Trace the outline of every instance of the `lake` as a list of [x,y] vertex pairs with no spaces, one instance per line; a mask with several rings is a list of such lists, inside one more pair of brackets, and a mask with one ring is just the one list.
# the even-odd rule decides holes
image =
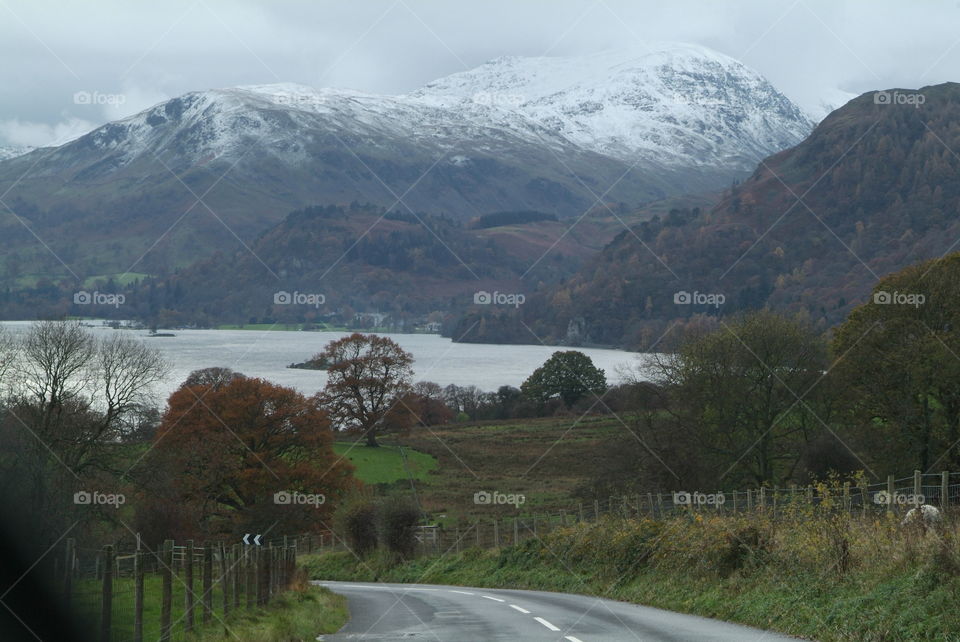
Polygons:
[[[235,330],[177,330],[174,337],[149,337],[146,330],[116,330],[97,325],[90,330],[98,335],[115,332],[126,332],[138,337],[160,350],[171,366],[170,374],[156,392],[165,398],[182,383],[192,370],[215,366],[228,367],[249,376],[258,377],[311,394],[321,389],[326,381],[326,372],[286,368],[289,364],[304,361],[319,351],[330,341],[343,337],[349,333],[326,332]],[[450,339],[431,334],[388,334],[390,338],[414,356],[415,381],[428,380],[441,384],[474,385],[485,391],[493,391],[502,385],[518,386],[555,351],[569,348],[550,346],[454,343]],[[610,349],[576,348],[591,357],[595,365],[604,370],[609,384],[621,381],[617,371],[625,367],[635,368],[642,363],[642,354]],[[31,323],[18,321],[2,323],[16,332],[24,331]]]

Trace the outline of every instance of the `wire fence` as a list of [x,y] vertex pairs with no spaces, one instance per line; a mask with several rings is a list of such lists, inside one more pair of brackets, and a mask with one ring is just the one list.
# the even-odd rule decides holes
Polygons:
[[227,630],[226,619],[232,612],[263,607],[289,587],[294,580],[298,555],[322,549],[329,535],[305,535],[272,540],[259,545],[167,541],[157,550],[150,550],[137,541],[104,546],[100,549],[77,548],[75,540],[69,538],[60,548],[55,573],[63,598],[93,639],[103,642],[140,642],[145,639],[167,641],[196,639],[199,631]]
[[[278,538],[257,545],[166,541],[159,550],[150,551],[138,541],[105,546],[101,549],[79,549],[71,538],[60,549],[54,570],[64,596],[74,612],[82,614],[93,638],[105,642],[175,641],[196,639],[196,632],[225,626],[225,619],[231,612],[263,606],[291,585],[299,555],[351,550],[335,533],[326,532]],[[597,499],[562,510],[527,513],[459,523],[451,528],[429,525],[418,526],[415,533],[419,555],[435,555],[474,547],[488,549],[514,545],[561,528],[611,517],[627,519],[662,518],[686,514],[729,516],[760,512],[775,519],[792,514],[792,507],[829,505],[833,509],[867,517],[891,511],[899,515],[920,504],[932,504],[944,510],[960,504],[960,473],[924,474],[916,470],[913,476],[899,479],[890,476],[885,483],[854,485],[848,482],[839,487],[791,486],[784,488],[758,487],[739,491],[646,493]]]
[[431,554],[460,551],[466,548],[496,548],[518,544],[528,539],[538,538],[555,529],[585,522],[595,522],[610,516],[627,519],[662,518],[686,514],[732,516],[758,511],[776,519],[791,515],[793,507],[830,505],[831,510],[847,511],[854,515],[864,517],[880,515],[890,511],[901,516],[912,508],[924,504],[935,505],[943,510],[960,504],[960,473],[924,474],[916,470],[913,476],[899,479],[890,476],[885,483],[855,485],[848,482],[832,488],[792,485],[784,488],[762,487],[736,491],[649,493],[615,496],[578,504],[570,509],[518,514],[514,516],[460,523],[453,528],[421,527],[416,534],[420,553]]

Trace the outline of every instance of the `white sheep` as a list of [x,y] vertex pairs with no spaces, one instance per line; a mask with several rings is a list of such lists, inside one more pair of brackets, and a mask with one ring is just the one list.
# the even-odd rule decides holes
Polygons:
[[940,510],[933,506],[928,504],[924,504],[916,508],[910,509],[901,523],[901,525],[911,525],[916,524],[925,527],[935,527],[942,523],[943,518]]

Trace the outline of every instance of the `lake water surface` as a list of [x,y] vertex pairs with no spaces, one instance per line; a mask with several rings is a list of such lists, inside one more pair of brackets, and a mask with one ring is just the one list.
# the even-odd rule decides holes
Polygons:
[[[244,374],[261,378],[311,394],[322,388],[326,379],[326,372],[286,368],[289,364],[306,360],[319,351],[329,342],[348,334],[335,332],[232,330],[177,330],[174,337],[149,337],[146,330],[116,330],[96,325],[91,330],[96,334],[127,332],[158,348],[171,365],[171,373],[156,392],[164,398],[179,386],[192,370],[215,366],[228,367]],[[502,385],[518,386],[555,351],[569,348],[549,346],[454,343],[448,338],[430,334],[388,334],[390,338],[414,356],[415,381],[428,380],[441,384],[474,385],[483,390],[492,391]],[[643,354],[609,349],[577,348],[592,358],[595,365],[604,370],[609,383],[619,382],[618,370],[625,367],[636,368],[642,363]],[[2,322],[11,329],[18,332],[29,328],[30,322]]]

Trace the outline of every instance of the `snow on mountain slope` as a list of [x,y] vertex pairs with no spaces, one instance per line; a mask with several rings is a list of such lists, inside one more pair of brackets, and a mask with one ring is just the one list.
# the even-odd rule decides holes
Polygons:
[[[728,174],[752,170],[758,160],[801,141],[814,124],[760,75],[731,58],[699,46],[671,43],[651,43],[645,50],[611,51],[583,57],[499,58],[471,70],[441,78],[408,95],[391,96],[336,89],[317,89],[293,84],[247,86],[191,93],[95,131],[91,138],[102,150],[123,146],[119,166],[148,151],[159,149],[173,142],[193,161],[242,151],[250,133],[269,145],[288,138],[291,130],[342,131],[374,144],[402,138],[435,149],[452,152],[464,147],[501,152],[520,139],[558,151],[574,146],[645,167],[667,170],[709,168]],[[281,146],[294,162],[304,150]],[[176,129],[158,127],[170,119],[183,123]]]
[[486,104],[527,117],[586,148],[631,162],[646,159],[671,166],[713,166],[751,170],[759,159],[800,142],[814,125],[801,110],[756,72],[732,58],[700,46],[676,43],[649,43],[643,48],[609,51],[582,57],[499,58],[476,68],[433,81],[410,96],[415,99],[453,109],[467,109],[471,103]]
[[0,145],[0,161],[21,156],[35,149],[31,147],[15,146],[4,146]]

